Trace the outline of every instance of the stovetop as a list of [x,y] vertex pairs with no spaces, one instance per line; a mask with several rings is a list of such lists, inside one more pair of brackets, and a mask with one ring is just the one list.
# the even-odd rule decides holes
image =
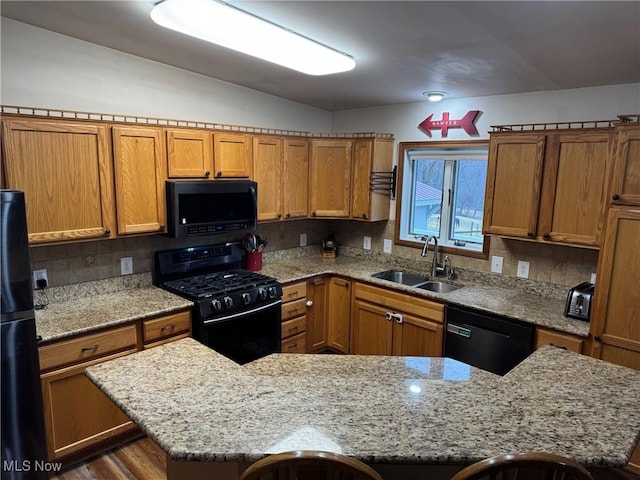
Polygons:
[[166,282],[163,286],[167,289],[193,300],[198,300],[261,287],[268,287],[274,283],[274,279],[256,272],[239,269],[193,276]]

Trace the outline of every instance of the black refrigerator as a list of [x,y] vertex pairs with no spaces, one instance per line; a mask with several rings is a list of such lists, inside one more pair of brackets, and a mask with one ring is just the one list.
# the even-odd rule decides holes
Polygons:
[[40,382],[35,319],[33,308],[33,294],[28,243],[26,214],[24,192],[12,190],[0,190],[1,203],[0,220],[0,248],[1,330],[0,334],[1,348],[1,450],[0,478],[8,480],[26,479],[46,479],[46,444],[41,386]]

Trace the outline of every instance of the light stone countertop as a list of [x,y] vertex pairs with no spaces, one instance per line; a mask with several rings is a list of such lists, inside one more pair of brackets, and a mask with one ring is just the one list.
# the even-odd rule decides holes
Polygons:
[[503,378],[448,359],[438,358],[275,354],[242,367],[191,339],[184,339],[87,368],[86,374],[175,461],[253,462],[267,454],[294,449],[316,449],[340,452],[372,464],[461,465],[496,455],[521,451],[547,451],[569,457],[587,466],[624,467],[640,437],[640,372],[549,346],[535,352]]
[[537,325],[584,337],[589,336],[589,323],[563,316],[565,300],[523,292],[523,290],[473,284],[465,284],[458,281],[449,282],[446,278],[439,277],[435,280],[460,285],[464,287],[449,293],[436,293],[372,277],[373,274],[390,269],[388,265],[380,264],[367,260],[351,257],[339,256],[334,259],[325,259],[319,256],[307,256],[264,264],[261,273],[277,278],[282,283],[308,278],[320,274],[331,274],[340,275],[356,280],[366,281],[387,288],[391,288],[434,300],[472,308],[521,320]]
[[164,314],[168,314],[181,310],[192,307],[194,303],[156,287],[144,287],[124,290],[110,293],[82,296],[62,302],[51,302],[45,309],[36,311],[36,326],[37,334],[42,337],[41,343],[53,341],[80,334],[89,333],[100,328],[117,326],[123,324]]

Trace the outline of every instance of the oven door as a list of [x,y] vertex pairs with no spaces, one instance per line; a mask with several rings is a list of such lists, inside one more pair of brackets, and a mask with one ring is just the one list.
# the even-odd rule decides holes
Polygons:
[[281,299],[270,303],[222,317],[200,320],[200,328],[194,329],[194,338],[221,354],[240,364],[244,364],[273,353],[281,352]]

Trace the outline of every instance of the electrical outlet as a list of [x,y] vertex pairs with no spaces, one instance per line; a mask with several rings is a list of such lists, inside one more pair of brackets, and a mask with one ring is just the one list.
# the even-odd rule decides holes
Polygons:
[[301,232],[299,241],[300,247],[308,246],[307,245],[307,235],[306,233],[302,233]]
[[132,257],[123,257],[119,260],[121,260],[121,275],[129,275],[133,274],[133,261]]
[[530,263],[526,261],[518,261],[517,268],[517,277],[522,278],[529,278],[529,271]]
[[363,244],[363,248],[366,250],[370,250],[371,248],[371,237],[367,236],[364,236]]
[[595,273],[591,273],[590,279],[590,283],[595,284],[596,282],[596,273],[594,272]]
[[389,255],[392,251],[392,240],[388,239],[384,239],[383,246],[383,252],[385,253],[389,253]]
[[40,289],[44,288],[48,286],[48,277],[46,269],[33,270],[33,281],[35,289]]
[[492,256],[491,267],[491,272],[494,273],[501,274],[503,270],[503,257],[497,256]]

